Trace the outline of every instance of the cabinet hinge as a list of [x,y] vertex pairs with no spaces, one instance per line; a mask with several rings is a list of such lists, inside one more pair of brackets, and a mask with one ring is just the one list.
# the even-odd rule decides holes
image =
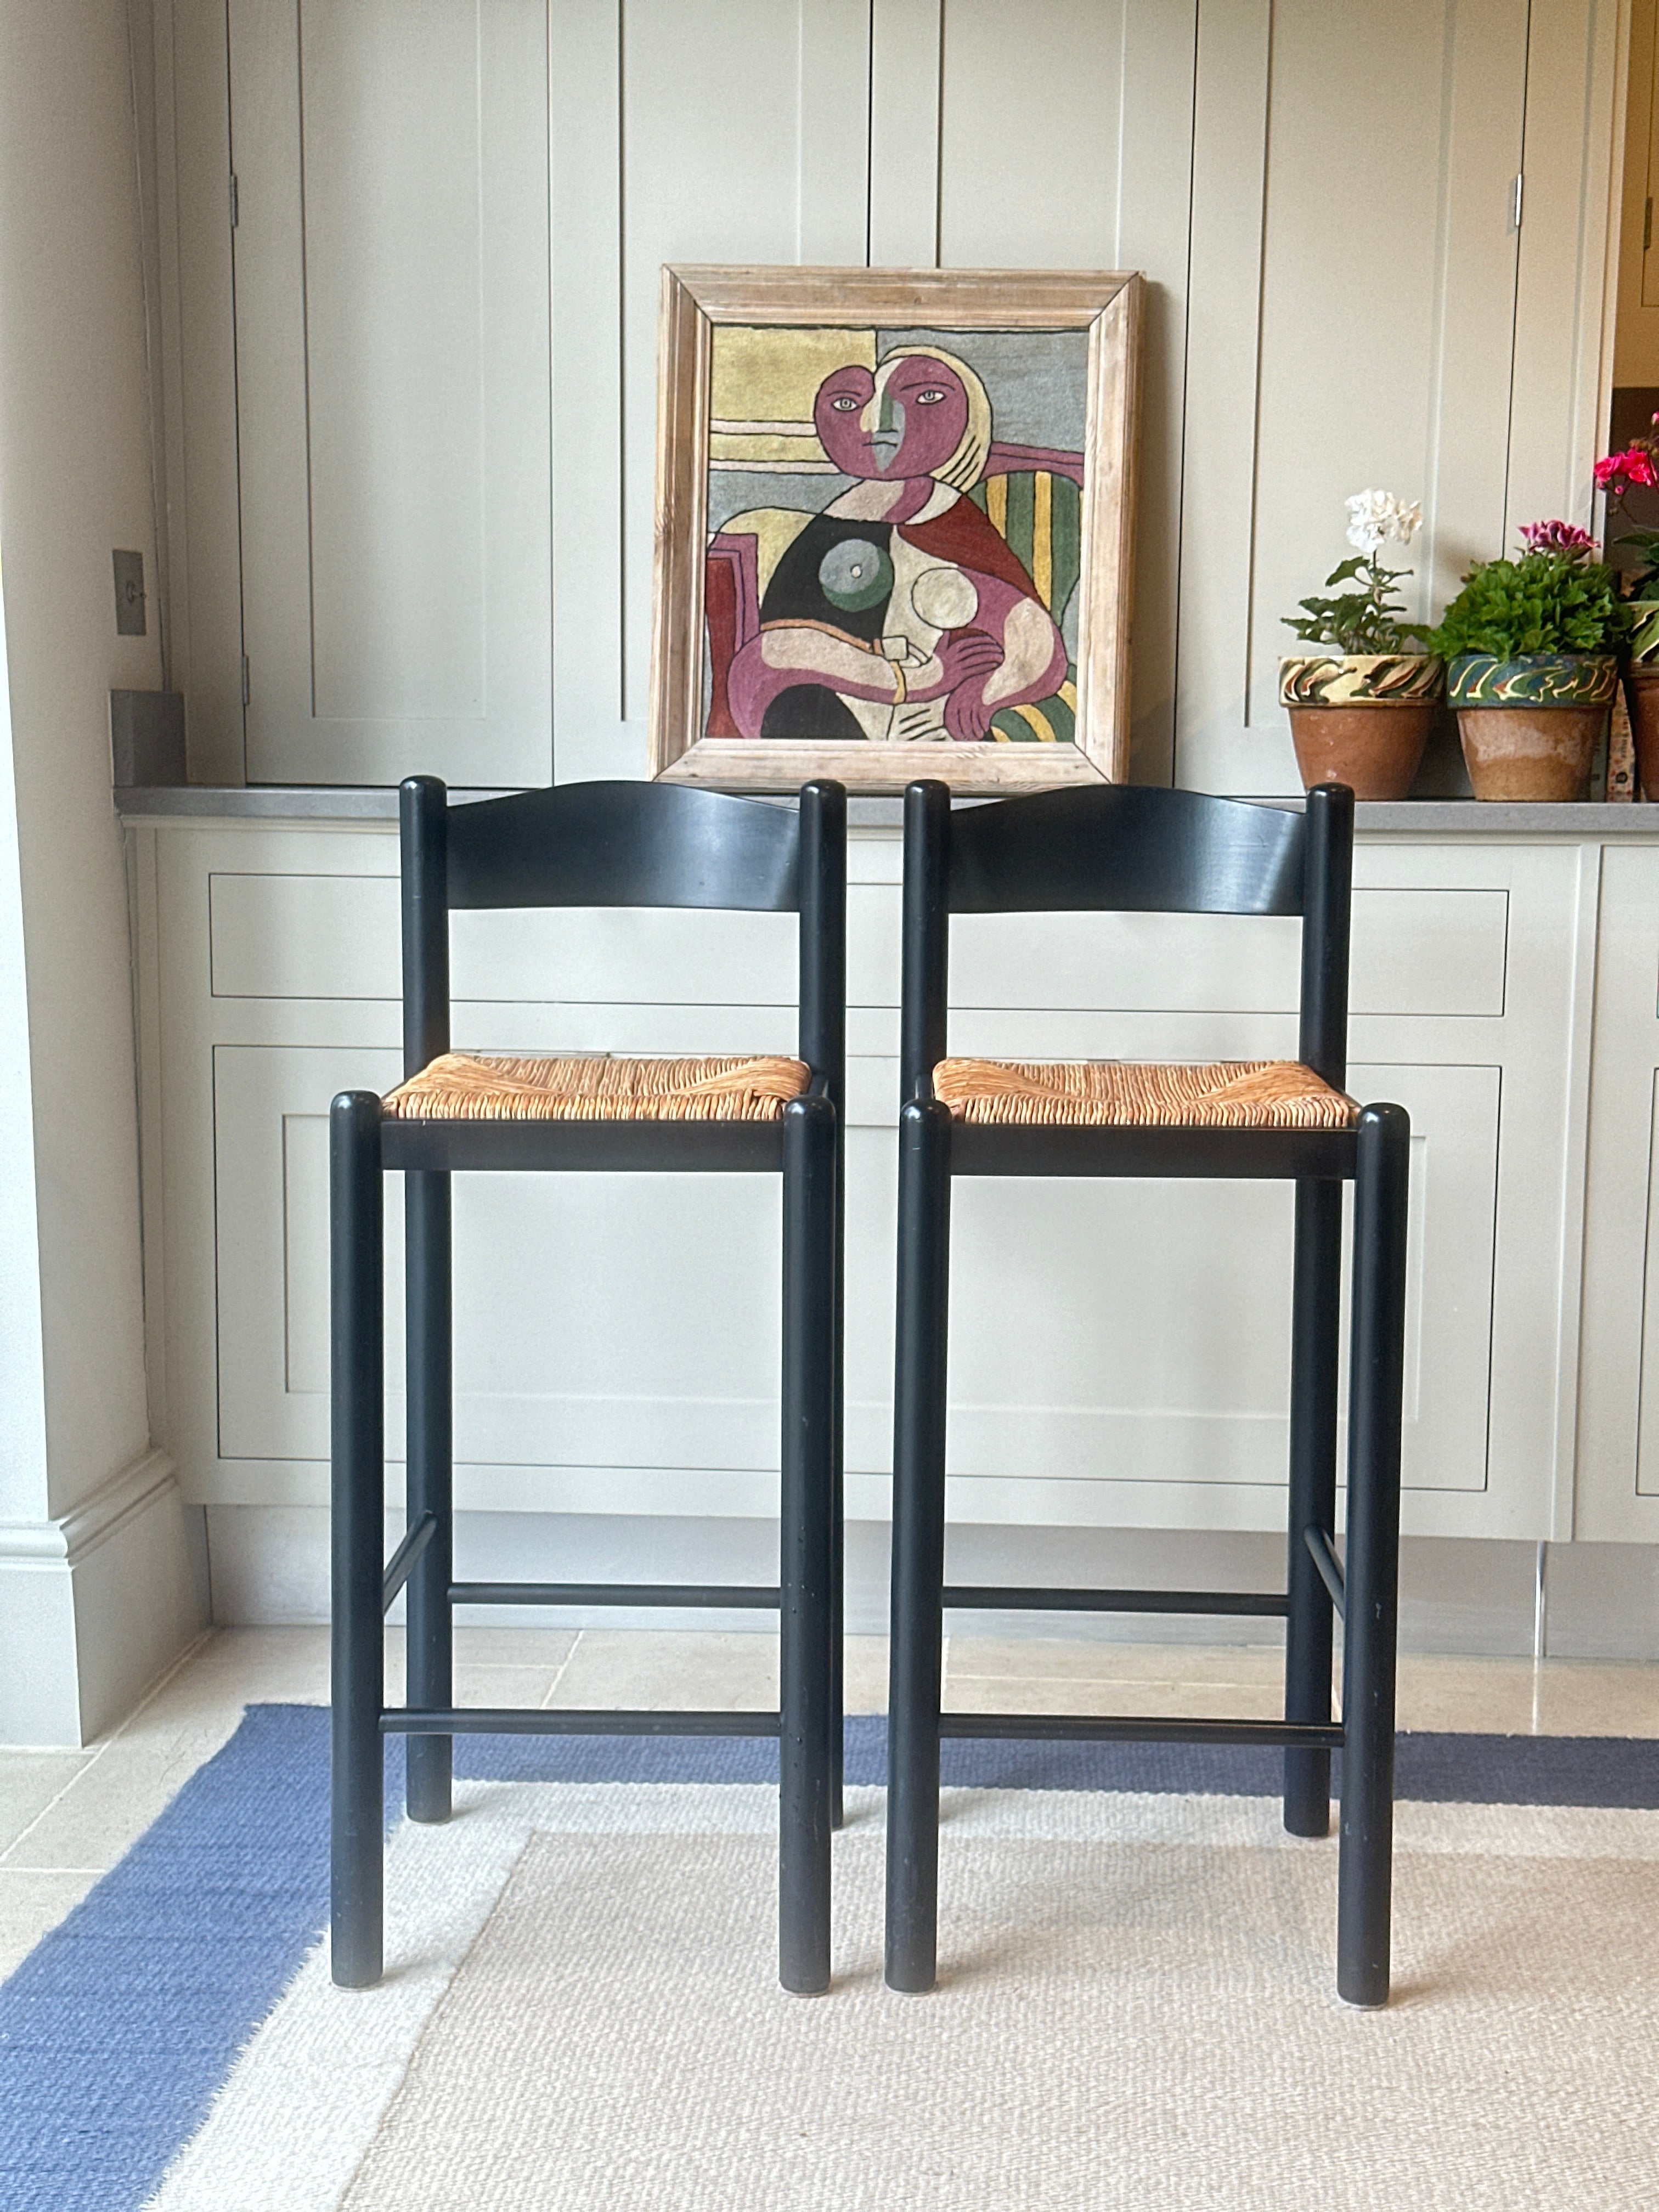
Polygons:
[[1510,198],[1510,228],[1512,233],[1518,233],[1522,226],[1522,216],[1524,178],[1522,173],[1517,173],[1512,180]]
[[233,171],[229,177],[229,188],[228,191],[230,227],[234,229],[239,226],[239,187],[237,175]]
[[251,688],[249,659],[244,653],[241,657],[241,700],[245,708],[251,704]]

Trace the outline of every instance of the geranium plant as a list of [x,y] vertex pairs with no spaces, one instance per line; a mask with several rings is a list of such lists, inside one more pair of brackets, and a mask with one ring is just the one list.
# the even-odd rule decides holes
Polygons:
[[1520,557],[1474,563],[1438,627],[1428,634],[1429,647],[1447,659],[1471,653],[1510,660],[1541,654],[1607,655],[1620,649],[1629,623],[1613,570],[1593,557],[1596,548],[1589,534],[1572,524],[1555,521],[1524,526],[1521,533],[1527,550]]
[[1358,549],[1356,556],[1341,562],[1326,580],[1327,592],[1343,584],[1352,587],[1333,597],[1310,597],[1300,601],[1301,616],[1284,618],[1297,637],[1306,644],[1332,647],[1339,654],[1374,655],[1416,651],[1413,626],[1402,620],[1407,611],[1395,594],[1401,580],[1413,571],[1387,568],[1377,558],[1382,544],[1390,540],[1407,546],[1421,524],[1420,503],[1407,504],[1390,493],[1370,489],[1346,499],[1348,542]]
[[[1621,533],[1615,542],[1635,549],[1643,564],[1634,572],[1629,649],[1632,658],[1644,661],[1659,655],[1659,529],[1638,526]],[[1609,530],[1614,508],[1623,508],[1625,493],[1632,486],[1659,489],[1659,439],[1650,431],[1632,440],[1626,449],[1606,457],[1595,465],[1596,483],[1607,495]],[[1654,416],[1655,428],[1659,428],[1659,415]]]

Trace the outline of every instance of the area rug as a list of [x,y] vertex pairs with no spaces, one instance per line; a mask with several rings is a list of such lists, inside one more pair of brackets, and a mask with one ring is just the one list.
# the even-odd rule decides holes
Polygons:
[[755,1741],[476,1739],[461,1743],[457,1819],[443,1830],[393,1822],[388,1849],[388,1976],[374,1991],[335,1990],[318,1933],[325,1909],[326,1715],[313,1708],[257,1707],[138,1844],[0,1990],[0,2203],[20,2212],[442,2212],[651,2207],[712,2212],[876,2208],[1264,2208],[1317,2199],[1358,2208],[1650,2207],[1659,2199],[1659,1746],[1646,1741],[1422,1735],[1401,1738],[1395,1998],[1386,2013],[1352,2013],[1333,1992],[1335,1845],[1283,1837],[1274,1756],[1189,1746],[948,1746],[939,1990],[900,1998],[880,1984],[882,1723],[849,1723],[849,1824],[836,1844],[836,1988],[820,2000],[788,1998],[775,1983],[774,1747]]

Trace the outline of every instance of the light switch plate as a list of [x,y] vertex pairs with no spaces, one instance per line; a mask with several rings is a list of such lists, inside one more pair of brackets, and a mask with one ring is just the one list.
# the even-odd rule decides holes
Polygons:
[[147,631],[143,558],[141,551],[116,550],[112,551],[117,635],[125,636],[143,636]]

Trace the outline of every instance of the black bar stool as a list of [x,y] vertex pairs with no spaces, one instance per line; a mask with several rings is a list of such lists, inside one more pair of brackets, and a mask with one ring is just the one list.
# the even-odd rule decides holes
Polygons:
[[[371,1985],[382,1972],[384,1735],[408,1735],[408,1813],[426,1822],[450,1817],[452,1738],[458,1733],[778,1735],[781,1746],[780,1976],[791,1990],[818,1992],[830,1983],[830,1832],[839,1818],[841,1771],[841,1161],[845,1016],[845,792],[836,782],[808,783],[797,809],[684,787],[619,781],[567,786],[451,808],[437,779],[411,778],[400,790],[405,1082],[386,1097],[343,1092],[331,1110],[332,1364],[332,1972],[342,1985]],[[781,1174],[783,1217],[781,1587],[465,1583],[453,1578],[450,1175],[456,1170],[768,1172]],[[799,1059],[477,1059],[450,1052],[449,915],[453,908],[628,906],[799,912]],[[773,1607],[781,1612],[780,1713],[458,1709],[453,1705],[452,1625],[455,1603]],[[403,1171],[406,1204],[407,1534],[384,1561],[382,1176]],[[385,1707],[383,1613],[407,1586],[407,1706]]]
[[[1166,789],[1116,787],[1046,793],[953,812],[944,785],[921,781],[906,792],[886,1979],[895,1989],[921,1991],[935,1982],[940,1737],[1175,1741],[1285,1746],[1285,1826],[1296,1835],[1328,1832],[1331,1750],[1342,1747],[1338,1991],[1355,2005],[1384,2004],[1389,1989],[1397,1570],[1409,1121],[1398,1105],[1358,1106],[1345,1095],[1353,796],[1344,786],[1312,790],[1304,814]],[[1284,1178],[1296,1182],[1287,1589],[1283,1594],[955,1588],[944,1584],[947,1304],[951,1180],[961,1175]],[[945,1054],[950,915],[1056,909],[1303,916],[1299,1060],[1199,1066],[951,1060]],[[1284,1722],[941,1714],[942,1611],[946,1607],[1277,1614],[1287,1621]],[[1356,1188],[1346,1571],[1334,1547],[1343,1182]],[[1334,1609],[1346,1622],[1342,1720],[1330,1717]]]

